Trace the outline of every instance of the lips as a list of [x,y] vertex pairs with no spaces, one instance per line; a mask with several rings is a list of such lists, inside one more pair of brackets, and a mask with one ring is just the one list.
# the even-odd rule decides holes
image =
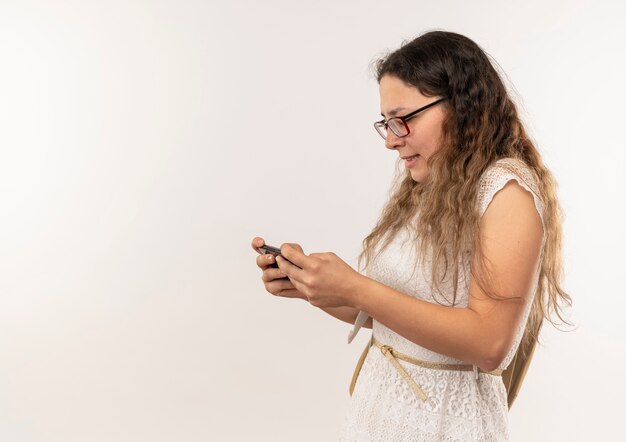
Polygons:
[[421,156],[419,154],[415,154],[417,155],[401,157],[401,159],[405,162],[405,166],[408,168],[412,168],[416,163],[417,159]]

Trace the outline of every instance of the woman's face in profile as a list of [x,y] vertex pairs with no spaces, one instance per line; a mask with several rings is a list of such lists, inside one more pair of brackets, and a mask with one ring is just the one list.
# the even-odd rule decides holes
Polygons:
[[[399,157],[404,158],[418,155],[413,161],[403,160],[405,165],[409,170],[414,181],[423,182],[428,177],[427,160],[432,154],[439,149],[442,136],[442,126],[445,115],[445,101],[419,113],[406,122],[411,132],[406,137],[398,137],[388,128],[385,143],[386,148],[397,150]],[[381,79],[379,85],[381,113],[384,119],[404,116],[422,107],[435,101],[441,97],[428,97],[424,95],[415,87],[407,84],[396,77],[385,74]]]

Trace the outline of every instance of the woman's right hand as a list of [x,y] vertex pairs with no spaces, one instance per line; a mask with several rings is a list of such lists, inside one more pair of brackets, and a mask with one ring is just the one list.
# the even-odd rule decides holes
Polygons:
[[[276,267],[270,267],[276,262],[274,256],[270,254],[263,254],[257,249],[265,244],[264,239],[260,237],[255,237],[252,241],[252,247],[259,255],[256,259],[256,264],[262,271],[262,280],[267,291],[276,296],[294,298],[307,299],[305,295],[298,291],[293,285],[282,270]],[[302,250],[297,244],[291,244],[294,246]]]

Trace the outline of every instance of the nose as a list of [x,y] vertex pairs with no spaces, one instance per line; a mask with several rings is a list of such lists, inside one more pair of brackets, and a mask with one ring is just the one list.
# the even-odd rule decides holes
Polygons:
[[387,129],[387,134],[385,140],[385,144],[386,148],[393,150],[402,145],[403,141],[403,137],[399,137],[388,128]]

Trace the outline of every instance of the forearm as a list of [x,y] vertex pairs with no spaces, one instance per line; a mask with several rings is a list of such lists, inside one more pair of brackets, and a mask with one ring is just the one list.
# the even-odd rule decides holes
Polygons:
[[382,324],[409,340],[432,351],[453,357],[488,370],[494,369],[494,341],[484,326],[479,315],[474,311],[467,308],[450,307],[428,302],[398,291],[370,278],[362,277],[354,288],[354,298],[355,308],[365,311]]
[[[318,307],[322,310],[334,317],[350,324],[354,324],[354,323],[359,312],[360,311],[356,308],[348,306],[342,306],[340,307]],[[372,319],[371,317],[369,317],[362,327],[366,328],[372,328]]]

